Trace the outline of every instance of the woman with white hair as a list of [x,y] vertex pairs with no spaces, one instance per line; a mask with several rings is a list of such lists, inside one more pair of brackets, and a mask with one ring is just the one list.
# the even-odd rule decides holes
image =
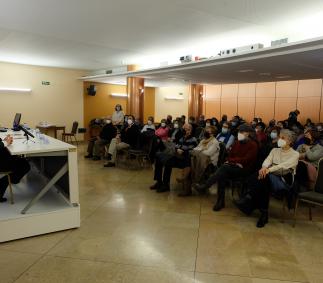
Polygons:
[[264,227],[264,225],[268,223],[268,212],[270,193],[272,192],[277,195],[283,192],[288,192],[292,186],[299,158],[299,153],[292,148],[292,145],[295,140],[295,133],[289,130],[285,129],[281,130],[278,142],[278,148],[273,148],[268,156],[264,161],[261,168],[258,173],[251,178],[249,182],[249,189],[247,194],[241,200],[234,202],[241,211],[249,215],[255,209],[260,209],[261,215],[257,223],[258,228]]

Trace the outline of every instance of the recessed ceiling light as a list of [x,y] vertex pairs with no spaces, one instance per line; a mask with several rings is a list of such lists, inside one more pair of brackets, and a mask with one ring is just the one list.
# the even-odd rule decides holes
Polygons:
[[237,71],[238,72],[243,73],[252,72],[255,70],[251,69],[245,69]]
[[277,79],[285,79],[290,78],[293,76],[287,75],[279,75],[281,76],[276,76]]
[[259,73],[260,76],[269,76],[272,74],[268,72],[262,72],[264,73]]

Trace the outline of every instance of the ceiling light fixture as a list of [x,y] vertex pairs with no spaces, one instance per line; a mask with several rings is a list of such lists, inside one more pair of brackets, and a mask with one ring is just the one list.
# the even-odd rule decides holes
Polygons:
[[2,92],[6,91],[11,92],[31,92],[31,89],[27,88],[12,88],[0,87],[0,91]]
[[182,97],[165,97],[165,100],[184,100],[184,98]]
[[255,70],[251,69],[245,69],[241,70],[237,71],[237,72],[244,73],[252,72]]
[[293,77],[289,75],[279,75],[281,76],[277,76],[274,78],[281,79],[285,79]]
[[124,93],[111,93],[111,96],[116,97],[127,97],[128,95]]

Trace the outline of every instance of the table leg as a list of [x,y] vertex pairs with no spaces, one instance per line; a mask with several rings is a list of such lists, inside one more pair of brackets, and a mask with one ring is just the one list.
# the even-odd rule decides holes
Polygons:
[[31,200],[21,212],[21,214],[26,214],[27,210],[29,210],[43,195],[47,193],[47,192],[68,170],[68,163],[65,163],[63,166],[55,175],[45,186],[35,197]]

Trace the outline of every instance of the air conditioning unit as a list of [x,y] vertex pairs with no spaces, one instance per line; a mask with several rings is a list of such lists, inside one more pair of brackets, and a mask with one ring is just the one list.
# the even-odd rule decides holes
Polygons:
[[265,46],[262,44],[258,43],[256,44],[239,47],[232,48],[223,50],[220,51],[219,56],[231,56],[237,54],[245,53],[255,51],[253,50],[258,50],[263,48]]

